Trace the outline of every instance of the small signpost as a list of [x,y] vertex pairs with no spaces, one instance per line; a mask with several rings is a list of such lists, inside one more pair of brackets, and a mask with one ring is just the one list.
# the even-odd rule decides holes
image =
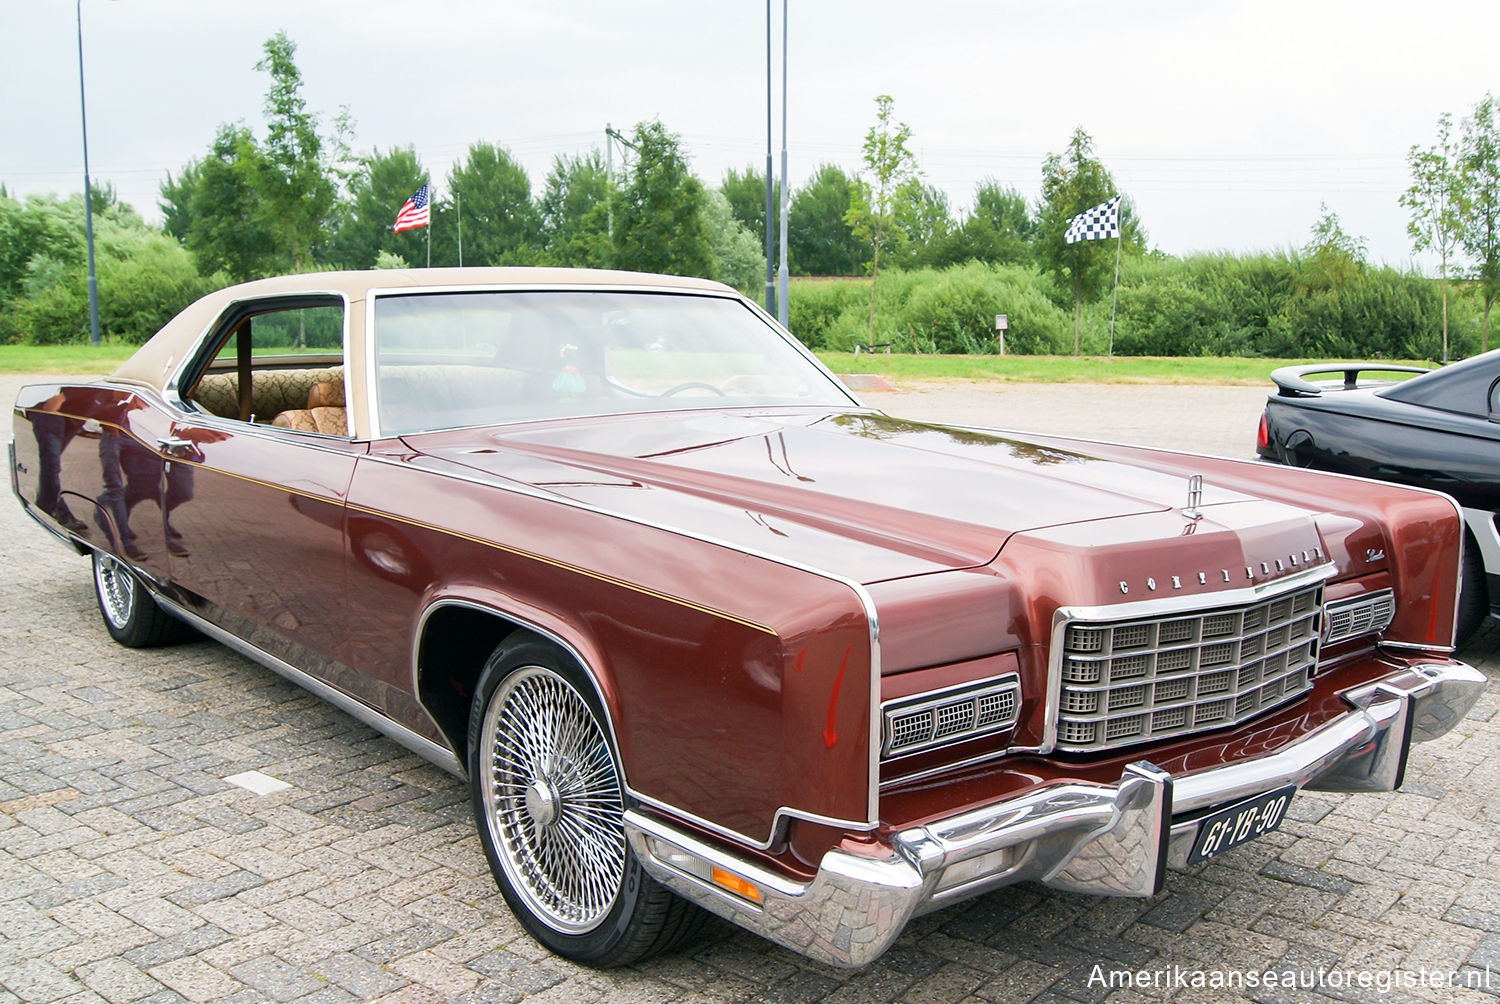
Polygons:
[[1005,353],[1005,332],[1008,326],[1008,315],[1004,314],[996,314],[995,327],[999,344],[999,354],[1003,356]]

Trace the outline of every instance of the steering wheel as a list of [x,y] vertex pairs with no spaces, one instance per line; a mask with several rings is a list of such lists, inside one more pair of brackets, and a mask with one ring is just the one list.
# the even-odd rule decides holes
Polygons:
[[702,389],[707,390],[720,397],[726,397],[725,393],[719,388],[709,383],[697,381],[691,381],[678,384],[663,391],[657,396],[662,397],[673,396],[680,392],[692,389]]

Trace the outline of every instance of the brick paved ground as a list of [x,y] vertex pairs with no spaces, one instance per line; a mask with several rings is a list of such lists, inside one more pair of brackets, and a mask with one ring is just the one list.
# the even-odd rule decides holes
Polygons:
[[[521,934],[488,876],[460,783],[266,671],[207,641],[141,653],[112,645],[98,622],[85,561],[71,556],[2,499],[0,521],[7,577],[0,589],[0,977],[0,1001],[651,1001],[708,1000],[829,1001],[1219,1000],[1238,995],[1171,986],[1173,979],[1232,969],[1358,970],[1375,975],[1493,971],[1489,992],[1410,987],[1384,996],[1374,989],[1257,990],[1254,1000],[1491,1000],[1500,995],[1500,693],[1493,685],[1463,726],[1444,740],[1416,747],[1402,792],[1359,796],[1301,793],[1281,831],[1167,880],[1167,891],[1151,901],[1095,899],[1018,886],[915,921],[891,953],[863,972],[832,971],[718,923],[680,953],[623,971],[598,973],[552,958]],[[935,417],[949,405],[956,420],[1030,426],[1246,455],[1259,393],[1149,388],[1007,388],[988,393],[962,387],[869,397],[888,410]],[[1125,968],[1156,974],[1159,990],[1108,990],[1091,976]],[[289,790],[258,796],[223,779],[253,768],[291,784]],[[1466,656],[1500,679],[1500,631],[1488,630]],[[11,401],[21,380],[0,377],[0,396]]]

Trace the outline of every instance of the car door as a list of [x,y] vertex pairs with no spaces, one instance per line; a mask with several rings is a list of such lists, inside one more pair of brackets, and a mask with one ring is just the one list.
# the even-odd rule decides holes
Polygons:
[[336,298],[301,298],[244,303],[224,319],[195,371],[187,373],[180,392],[181,411],[163,445],[162,507],[171,578],[184,603],[201,616],[283,662],[371,703],[354,673],[339,659],[347,634],[343,558],[344,508],[355,460],[366,449],[343,430],[300,429],[310,388],[342,381],[343,303]]

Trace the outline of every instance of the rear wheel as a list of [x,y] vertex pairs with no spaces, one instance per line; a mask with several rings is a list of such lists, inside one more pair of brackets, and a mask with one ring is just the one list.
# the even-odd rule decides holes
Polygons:
[[469,729],[470,769],[473,806],[485,852],[498,885],[515,915],[532,936],[557,954],[599,967],[619,966],[672,947],[695,930],[702,916],[698,909],[673,895],[647,875],[627,843],[623,821],[625,799],[617,758],[602,724],[604,717],[588,681],[569,655],[554,645],[524,636],[503,643],[489,659],[476,692]]
[[119,643],[128,647],[149,647],[166,644],[186,636],[188,627],[162,609],[151,596],[131,569],[111,555],[95,550],[92,560],[96,596],[103,621],[111,637]]

